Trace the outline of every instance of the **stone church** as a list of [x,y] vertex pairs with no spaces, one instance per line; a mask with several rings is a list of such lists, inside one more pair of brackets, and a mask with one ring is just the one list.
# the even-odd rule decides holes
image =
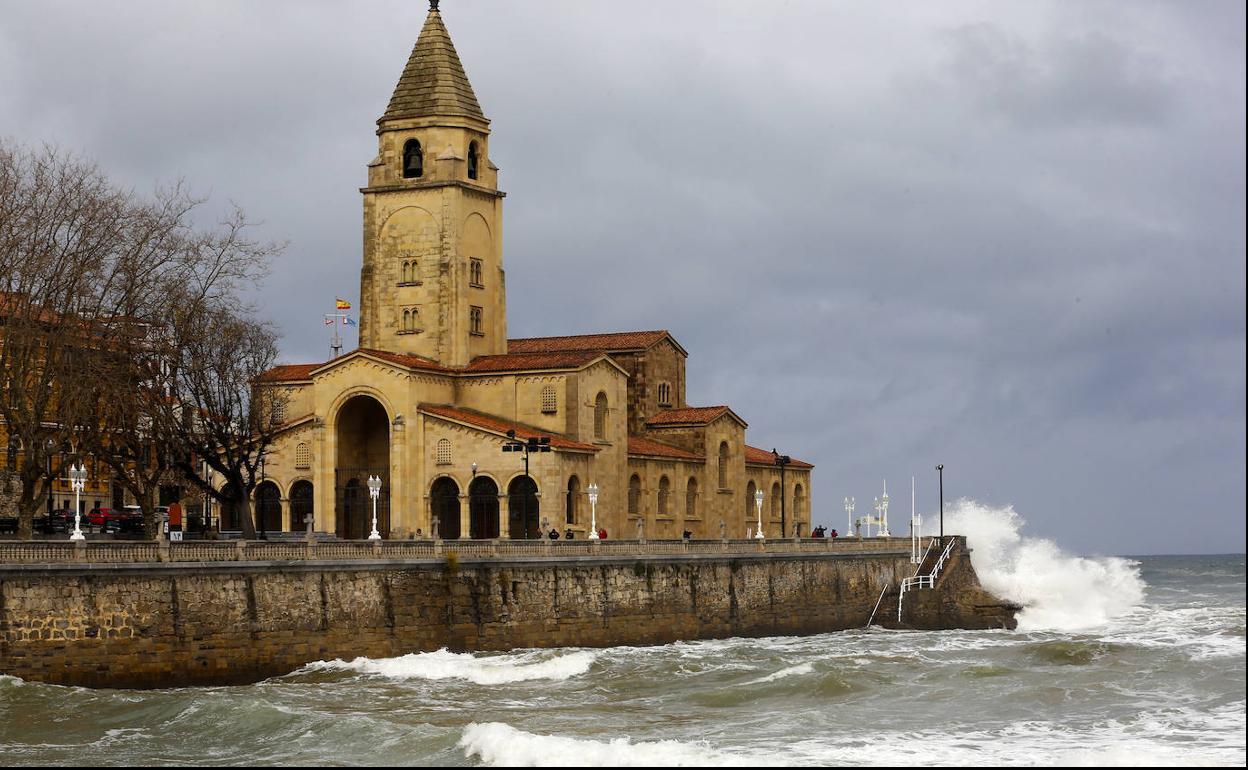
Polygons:
[[597,486],[596,523],[615,538],[746,537],[756,520],[755,490],[763,490],[762,521],[768,538],[809,531],[811,465],[745,444],[746,421],[727,406],[690,406],[686,401],[686,349],[667,331],[635,331],[543,338],[508,339],[502,239],[503,194],[489,148],[490,129],[434,2],[384,114],[377,120],[378,154],[369,164],[363,195],[363,236],[358,349],[322,363],[278,366],[262,376],[259,387],[283,388],[287,396],[279,436],[266,457],[265,480],[256,490],[256,509],[264,530],[302,530],[310,513],[316,529],[348,538],[366,538],[372,526],[368,477],[379,476],[378,526],[383,537],[536,538],[553,529],[585,538],[591,522],[590,484]]

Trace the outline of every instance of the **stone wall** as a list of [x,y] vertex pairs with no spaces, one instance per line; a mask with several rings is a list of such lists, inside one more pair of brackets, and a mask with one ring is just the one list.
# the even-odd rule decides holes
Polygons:
[[[58,684],[117,687],[159,687],[247,682],[285,673],[317,659],[391,656],[446,647],[458,651],[537,647],[659,644],[684,639],[816,633],[865,626],[883,589],[914,572],[905,552],[883,554],[594,557],[552,559],[462,560],[453,554],[438,560],[277,563],[241,562],[220,564],[0,565],[0,673]],[[968,559],[952,560],[940,585],[968,586],[975,578]],[[938,613],[925,621],[937,628],[945,619]]]

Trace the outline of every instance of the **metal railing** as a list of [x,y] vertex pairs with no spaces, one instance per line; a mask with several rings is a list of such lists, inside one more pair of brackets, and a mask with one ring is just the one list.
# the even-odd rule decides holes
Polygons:
[[937,540],[933,538],[918,567],[914,576],[903,579],[899,590],[898,603],[898,620],[900,624],[902,617],[902,601],[907,590],[914,590],[926,588],[934,588],[940,572],[951,554],[956,538],[950,538],[939,559],[927,575],[918,574],[926,560],[928,554]]
[[908,553],[908,538],[805,538],[759,541],[754,539],[714,540],[467,540],[317,540],[247,541],[243,540],[170,542],[138,541],[57,542],[53,541],[0,541],[0,565],[75,563],[100,564],[164,562],[267,562],[389,560],[442,558],[451,553],[474,559],[537,557],[622,557],[660,555],[844,554],[881,554]]

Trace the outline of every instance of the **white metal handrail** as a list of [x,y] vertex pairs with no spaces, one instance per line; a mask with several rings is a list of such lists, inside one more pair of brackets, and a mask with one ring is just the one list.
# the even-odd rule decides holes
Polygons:
[[[901,623],[903,601],[905,591],[926,588],[934,588],[940,572],[950,555],[957,538],[951,538],[931,571],[926,575],[919,575],[918,572],[927,558],[927,551],[921,560],[914,576],[903,579],[899,592],[898,601],[898,622]],[[937,541],[934,537],[929,543],[928,552]]]
[[952,537],[930,574],[933,580],[938,576],[940,571],[948,559],[951,553],[951,551],[957,539]]
[[885,585],[880,595],[868,621],[867,627],[871,627],[875,616],[885,595],[889,588],[889,586]]

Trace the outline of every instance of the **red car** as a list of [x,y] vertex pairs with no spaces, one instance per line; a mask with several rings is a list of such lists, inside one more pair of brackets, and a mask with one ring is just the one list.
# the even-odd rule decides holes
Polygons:
[[83,523],[86,523],[96,527],[103,527],[108,520],[117,516],[117,512],[109,508],[94,508],[85,514],[82,518]]

